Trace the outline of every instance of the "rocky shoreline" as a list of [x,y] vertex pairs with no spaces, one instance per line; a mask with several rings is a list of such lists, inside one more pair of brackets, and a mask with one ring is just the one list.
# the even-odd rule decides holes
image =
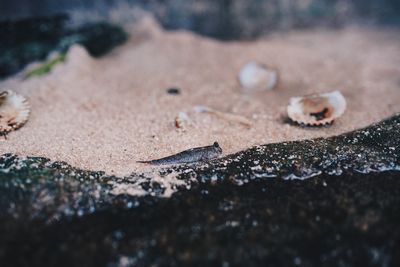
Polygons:
[[[337,137],[263,145],[204,164],[166,168],[159,172],[161,179],[155,180],[146,174],[133,174],[129,177],[118,178],[99,172],[78,170],[66,164],[33,157],[22,159],[7,153],[0,158],[0,232],[2,237],[0,245],[0,261],[6,266],[76,265],[95,266],[145,266],[198,265],[207,264],[233,266],[240,265],[256,266],[263,262],[285,265],[313,266],[317,265],[336,266],[339,261],[344,266],[394,266],[400,262],[397,254],[399,237],[400,177],[399,167],[400,161],[400,114],[377,124]],[[119,194],[113,192],[117,184],[132,189]],[[128,194],[139,188],[147,194]],[[174,183],[168,185],[161,183],[163,177]],[[167,198],[165,190],[172,190]],[[168,178],[173,173],[175,181]]]

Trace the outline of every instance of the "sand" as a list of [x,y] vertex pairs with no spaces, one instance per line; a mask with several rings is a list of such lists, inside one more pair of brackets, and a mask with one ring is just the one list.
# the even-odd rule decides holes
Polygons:
[[[48,75],[27,80],[14,77],[0,83],[0,88],[13,90],[28,97],[31,105],[31,115],[27,125],[9,134],[7,140],[0,141],[0,153],[14,153],[21,156],[41,156],[68,163],[79,168],[94,170],[120,176],[136,172],[148,172],[157,168],[135,162],[165,156],[193,147],[209,145],[218,140],[225,155],[239,151],[255,145],[290,140],[332,136],[366,126],[400,111],[400,31],[391,29],[368,29],[353,27],[340,30],[318,30],[275,34],[253,42],[221,42],[182,31],[166,33],[152,25],[147,34],[135,32],[127,43],[101,59],[92,59],[83,48],[75,46],[69,51],[66,62],[58,66]],[[340,90],[346,98],[348,106],[346,113],[331,126],[323,128],[303,128],[287,124],[283,120],[289,97],[333,90]],[[236,79],[241,66],[252,59],[279,69],[281,77],[278,89],[252,94],[243,94]],[[240,124],[223,120],[210,114],[199,114],[192,111],[195,105],[204,105],[223,111],[243,115],[254,122],[252,127],[248,128]],[[193,123],[182,130],[176,128],[174,121],[179,112],[186,112]],[[168,95],[165,90],[171,87],[180,87],[181,95]]]

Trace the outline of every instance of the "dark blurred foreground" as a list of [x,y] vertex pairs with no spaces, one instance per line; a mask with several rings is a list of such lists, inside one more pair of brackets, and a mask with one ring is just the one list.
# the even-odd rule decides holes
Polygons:
[[181,192],[168,199],[143,198],[138,207],[130,210],[114,208],[82,217],[76,217],[46,225],[38,221],[15,220],[3,217],[0,229],[0,262],[3,267],[14,266],[189,266],[383,266],[400,266],[400,232],[400,173],[387,173],[363,175],[345,175],[337,177],[321,176],[304,181],[260,180],[241,186],[233,185],[227,181],[214,186],[203,185],[194,190]]
[[[174,169],[184,183],[171,198],[161,198],[164,186],[143,174],[134,174],[130,177],[107,176],[103,173],[75,169],[67,164],[37,157],[23,159],[11,154],[0,156],[0,266],[242,266],[400,266],[400,132],[400,114],[391,118],[370,127],[335,137],[262,145],[208,163],[178,166]],[[133,186],[136,178],[140,180],[140,186],[149,194],[144,196],[111,193],[114,185]],[[163,169],[159,175],[166,175],[172,169]]]

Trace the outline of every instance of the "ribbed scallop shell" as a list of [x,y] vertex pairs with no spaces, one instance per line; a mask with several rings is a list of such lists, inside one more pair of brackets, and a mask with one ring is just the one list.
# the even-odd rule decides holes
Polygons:
[[295,97],[291,98],[288,105],[287,109],[287,113],[290,119],[295,122],[301,124],[312,126],[317,126],[324,125],[332,123],[335,119],[339,118],[345,112],[346,106],[346,101],[343,95],[338,91],[335,91],[327,93],[308,95],[309,96]]
[[25,124],[29,117],[30,109],[28,102],[25,97],[22,96],[11,91],[4,91],[0,93],[0,135],[6,134],[21,127]]

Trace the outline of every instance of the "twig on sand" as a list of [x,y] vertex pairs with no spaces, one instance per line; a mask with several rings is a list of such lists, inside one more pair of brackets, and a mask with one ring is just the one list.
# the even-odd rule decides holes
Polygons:
[[195,106],[194,109],[195,112],[202,113],[208,113],[213,114],[220,118],[225,120],[239,123],[248,127],[250,127],[252,126],[252,122],[247,118],[243,116],[231,113],[224,112],[216,110],[212,108],[205,106]]

